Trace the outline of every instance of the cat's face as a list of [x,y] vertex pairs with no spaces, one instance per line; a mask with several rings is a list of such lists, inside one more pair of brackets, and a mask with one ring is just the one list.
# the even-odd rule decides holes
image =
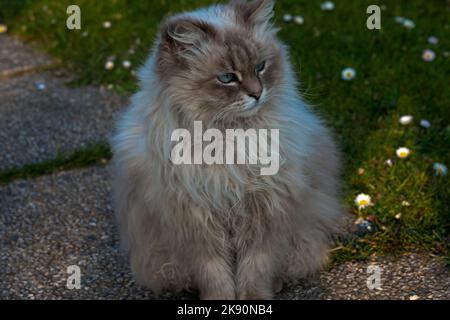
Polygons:
[[157,73],[166,86],[169,93],[183,113],[188,113],[197,120],[216,121],[252,116],[268,105],[281,82],[282,73],[281,68],[282,55],[280,46],[268,24],[272,11],[273,1],[261,0],[249,2],[240,0],[215,9],[218,21],[211,21],[211,16],[203,20],[202,17],[184,15],[171,18],[162,27],[161,43],[158,49]]

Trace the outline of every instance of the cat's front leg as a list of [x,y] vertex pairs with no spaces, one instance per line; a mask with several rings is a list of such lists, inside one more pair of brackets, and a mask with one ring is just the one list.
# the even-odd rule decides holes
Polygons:
[[[189,257],[187,261],[190,265],[194,286],[200,291],[200,298],[204,300],[232,300],[236,299],[236,294],[235,283],[232,268],[232,257],[226,233],[223,228],[223,224],[218,221],[207,220],[209,222],[194,223],[192,235],[190,242]],[[191,217],[203,217],[211,215],[203,209],[195,206],[191,206]]]
[[274,272],[274,262],[269,248],[264,248],[260,245],[246,249],[238,254],[237,283],[237,295],[239,300],[265,300],[273,298],[275,281]]
[[200,299],[205,300],[232,300],[236,299],[235,286],[231,268],[227,262],[221,258],[215,257],[217,258],[209,258],[204,260],[200,260],[197,271],[194,277],[197,286],[200,292]]

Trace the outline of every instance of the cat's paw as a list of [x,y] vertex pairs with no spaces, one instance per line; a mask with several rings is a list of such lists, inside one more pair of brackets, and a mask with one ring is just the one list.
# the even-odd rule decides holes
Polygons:
[[236,299],[236,295],[234,290],[218,290],[220,291],[212,292],[201,292],[200,295],[200,299],[203,300],[234,300]]
[[241,300],[269,300],[273,299],[273,294],[272,290],[266,289],[262,289],[248,288],[250,289],[245,289],[241,290],[238,294],[238,299]]

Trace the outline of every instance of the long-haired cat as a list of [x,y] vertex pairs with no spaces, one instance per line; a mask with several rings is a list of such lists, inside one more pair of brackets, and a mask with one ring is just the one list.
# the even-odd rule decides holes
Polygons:
[[[339,160],[335,145],[327,130],[300,98],[286,48],[276,36],[277,31],[270,22],[273,15],[274,0],[233,0],[229,3],[174,16],[163,22],[150,58],[140,72],[140,90],[132,99],[131,106],[120,120],[113,144],[114,201],[123,248],[128,252],[132,271],[137,281],[155,291],[190,289],[198,290],[202,299],[270,299],[281,287],[283,282],[303,277],[319,269],[326,260],[331,237],[338,229],[342,216],[339,195]],[[203,128],[279,129],[280,168],[276,175],[262,176],[257,165],[174,165],[171,160],[172,132],[180,127],[192,130],[194,121],[203,121]]]

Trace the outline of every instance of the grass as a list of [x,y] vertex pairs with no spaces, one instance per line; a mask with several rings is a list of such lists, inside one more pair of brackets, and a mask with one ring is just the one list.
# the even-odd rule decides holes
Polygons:
[[[276,7],[276,23],[282,27],[280,37],[290,46],[292,59],[298,73],[303,94],[335,132],[345,158],[345,201],[355,218],[373,216],[377,230],[370,235],[342,243],[334,255],[335,261],[351,259],[363,259],[374,253],[399,252],[413,248],[424,248],[437,253],[448,254],[450,223],[450,178],[433,176],[433,162],[441,162],[450,167],[450,93],[449,86],[450,60],[443,53],[450,50],[449,3],[437,0],[409,1],[382,1],[387,9],[382,11],[382,30],[369,31],[366,27],[366,8],[374,2],[369,0],[338,1],[333,12],[320,11],[321,0],[278,0]],[[0,19],[4,19],[13,33],[37,43],[41,47],[59,58],[79,76],[74,84],[113,84],[116,91],[128,94],[136,90],[136,80],[131,71],[121,66],[121,61],[130,60],[134,68],[140,66],[145,58],[154,39],[158,23],[166,15],[212,3],[206,0],[193,1],[181,0],[138,1],[126,0],[99,1],[77,0],[82,12],[82,31],[68,31],[65,27],[66,7],[74,1],[24,0],[15,2],[0,0]],[[59,160],[1,176],[2,180],[46,173],[54,167],[69,166],[78,157],[68,157]],[[352,202],[358,193],[366,193],[372,196],[375,206],[359,211]],[[282,23],[283,13],[300,14],[306,19],[303,26]],[[340,72],[345,66],[357,69],[357,78],[349,83],[340,79]],[[408,30],[394,21],[395,16],[404,16],[414,20],[416,28]],[[396,158],[395,150],[403,145],[413,150],[411,156],[402,160]],[[427,47],[434,50],[437,56],[434,62],[424,62],[420,56]],[[414,123],[407,126],[399,125],[398,118],[406,114],[414,115]],[[105,70],[104,63],[114,55],[117,67],[110,71]],[[428,119],[432,125],[430,129],[421,128],[418,124],[419,119]],[[427,38],[432,35],[439,39],[439,45],[427,44]],[[111,21],[111,29],[102,28],[103,21]],[[394,162],[392,167],[387,167],[384,163],[389,157]],[[403,201],[409,202],[411,206],[402,206]],[[401,212],[400,220],[394,217]],[[357,173],[361,167],[365,173]]]
[[40,176],[49,174],[63,170],[68,170],[78,168],[86,167],[94,165],[103,164],[111,158],[112,154],[109,145],[105,143],[94,143],[81,150],[77,150],[67,154],[63,154],[59,155],[54,159],[39,163],[34,164],[30,164],[20,167],[9,169],[0,173],[0,185],[9,183],[15,180],[33,178]]

